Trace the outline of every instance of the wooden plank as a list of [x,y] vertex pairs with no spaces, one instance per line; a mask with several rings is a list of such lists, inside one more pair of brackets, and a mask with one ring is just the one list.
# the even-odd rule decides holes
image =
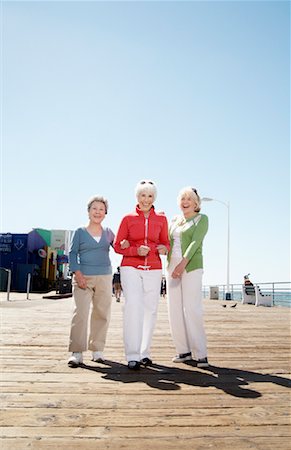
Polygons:
[[[87,427],[59,427],[37,426],[22,427],[18,426],[12,427],[8,426],[2,429],[2,437],[7,438],[16,438],[20,437],[29,438],[35,438],[40,435],[43,438],[54,438],[71,437],[83,439],[84,438],[102,438],[106,439],[129,438],[139,438],[144,439],[148,437],[149,427],[130,427],[114,426],[108,425],[107,426]],[[204,435],[215,438],[248,437],[252,438],[257,437],[271,437],[274,433],[275,437],[281,436],[286,438],[291,437],[291,430],[289,426],[281,425],[276,425],[276,434],[274,427],[261,425],[237,426],[231,425],[226,429],[222,426],[214,427],[186,426],[182,427],[178,426],[168,427],[160,426],[150,427],[150,433],[152,438],[174,438],[182,435],[188,439]]]
[[[72,384],[74,387],[74,393],[80,395],[90,394],[99,395],[103,394],[108,395],[122,394],[132,396],[139,394],[147,394],[156,395],[157,392],[163,395],[170,392],[177,394],[181,397],[181,403],[183,400],[183,396],[191,394],[196,395],[215,395],[218,391],[225,395],[224,388],[226,391],[230,384],[221,385],[218,387],[214,386],[190,385],[184,385],[182,386],[178,384],[172,385],[167,384],[158,386],[150,386],[145,383],[134,383],[129,379],[122,387],[117,383],[110,383],[101,385],[96,382],[84,382],[79,384],[70,382],[65,383],[59,382],[9,382],[1,383],[2,387],[2,392],[16,392],[20,394],[27,392],[30,393],[48,393],[46,394],[57,393],[72,394]],[[267,394],[275,394],[273,395],[284,394],[289,400],[290,396],[286,390],[286,386],[277,385],[267,382],[260,382],[259,386],[252,387],[260,395],[254,395],[244,396],[240,389],[237,390],[237,396],[234,391],[230,397],[239,398],[246,398],[250,400],[253,398],[259,399]]]
[[116,450],[124,449],[131,450],[136,450],[137,446],[145,450],[177,450],[190,449],[209,450],[209,448],[215,448],[223,450],[234,450],[232,449],[247,450],[253,449],[260,450],[273,450],[277,448],[281,450],[290,450],[289,439],[291,438],[277,437],[239,438],[227,437],[219,438],[209,437],[205,435],[187,439],[184,435],[168,438],[156,438],[152,439],[149,432],[148,437],[131,439],[126,438],[120,439],[102,439],[98,438],[86,439],[43,439],[40,436],[34,440],[28,439],[16,439],[4,440],[2,443],[2,450],[23,450],[27,449],[38,450],[56,450],[57,448],[75,450],[105,450],[103,449]]
[[[54,408],[103,409],[147,409],[151,409],[155,410],[161,408],[168,409],[179,408],[181,404],[185,408],[205,408],[215,405],[219,408],[223,408],[250,407],[254,405],[258,405],[267,407],[279,405],[288,409],[290,406],[290,399],[286,392],[266,393],[258,398],[243,398],[230,396],[226,396],[223,392],[217,393],[207,391],[201,394],[198,390],[193,397],[188,393],[182,392],[169,394],[164,392],[147,395],[146,393],[137,397],[134,393],[117,393],[113,394],[111,390],[101,394],[89,392],[84,395],[78,395],[77,399],[70,393],[40,393],[34,393],[30,392],[18,394],[20,392],[0,394],[0,402],[2,408]],[[180,395],[184,396],[181,402]],[[82,393],[78,390],[78,394]]]
[[[286,407],[276,405],[271,408],[262,406],[251,406],[247,408],[210,408],[212,407],[199,408],[147,409],[112,408],[111,410],[88,409],[74,408],[69,409],[47,408],[3,408],[1,413],[0,422],[1,426],[11,426],[16,423],[19,426],[34,426],[47,424],[50,426],[71,426],[76,427],[107,426],[110,422],[110,426],[123,426],[127,427],[140,426],[152,427],[157,425],[162,426],[203,426],[207,427],[212,426],[229,426],[235,424],[239,426],[246,426],[251,423],[255,423],[259,420],[260,425],[290,425],[290,419],[286,413]],[[208,421],[211,416],[211,422]]]

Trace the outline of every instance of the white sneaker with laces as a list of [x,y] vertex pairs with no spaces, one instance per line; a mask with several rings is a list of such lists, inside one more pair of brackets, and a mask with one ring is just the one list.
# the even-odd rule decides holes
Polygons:
[[92,361],[97,362],[103,362],[105,361],[104,357],[103,352],[99,351],[94,351],[96,352],[92,352]]
[[83,356],[82,352],[73,352],[68,361],[68,365],[71,367],[76,367],[83,363]]

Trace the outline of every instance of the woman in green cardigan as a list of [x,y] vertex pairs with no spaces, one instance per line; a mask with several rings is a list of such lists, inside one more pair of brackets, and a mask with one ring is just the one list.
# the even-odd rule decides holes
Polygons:
[[189,187],[185,187],[178,194],[178,204],[182,212],[181,216],[175,216],[170,225],[170,251],[168,255],[167,281],[168,287],[168,307],[171,332],[177,353],[172,362],[184,362],[192,359],[192,353],[197,363],[197,367],[208,367],[207,352],[207,343],[203,317],[202,292],[203,259],[202,252],[203,241],[208,229],[208,217],[200,212],[201,201],[196,189]]

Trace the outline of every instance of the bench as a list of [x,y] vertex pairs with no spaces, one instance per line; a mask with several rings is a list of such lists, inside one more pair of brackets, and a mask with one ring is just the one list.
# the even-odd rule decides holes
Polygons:
[[243,285],[242,290],[243,295],[242,296],[242,304],[252,304],[256,306],[273,306],[273,296],[270,294],[263,294],[260,289],[261,288],[257,285]]
[[243,292],[242,299],[242,304],[254,304],[254,306],[256,302],[256,298],[255,287],[252,285],[243,285],[242,288],[242,294]]
[[258,285],[255,285],[255,291],[256,299],[255,306],[273,306],[273,295],[269,294],[262,294]]

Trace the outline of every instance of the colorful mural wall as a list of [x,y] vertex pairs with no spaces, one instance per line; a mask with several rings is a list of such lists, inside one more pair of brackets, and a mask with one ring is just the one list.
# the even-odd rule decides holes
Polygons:
[[68,260],[69,244],[71,236],[71,231],[65,230],[46,230],[37,228],[26,234],[0,234],[0,290],[4,292],[7,288],[7,280],[8,274],[7,269],[11,270],[11,290],[22,292],[27,291],[28,274],[31,274],[31,292],[47,292],[55,288],[56,282],[59,278],[67,278],[68,274]]

